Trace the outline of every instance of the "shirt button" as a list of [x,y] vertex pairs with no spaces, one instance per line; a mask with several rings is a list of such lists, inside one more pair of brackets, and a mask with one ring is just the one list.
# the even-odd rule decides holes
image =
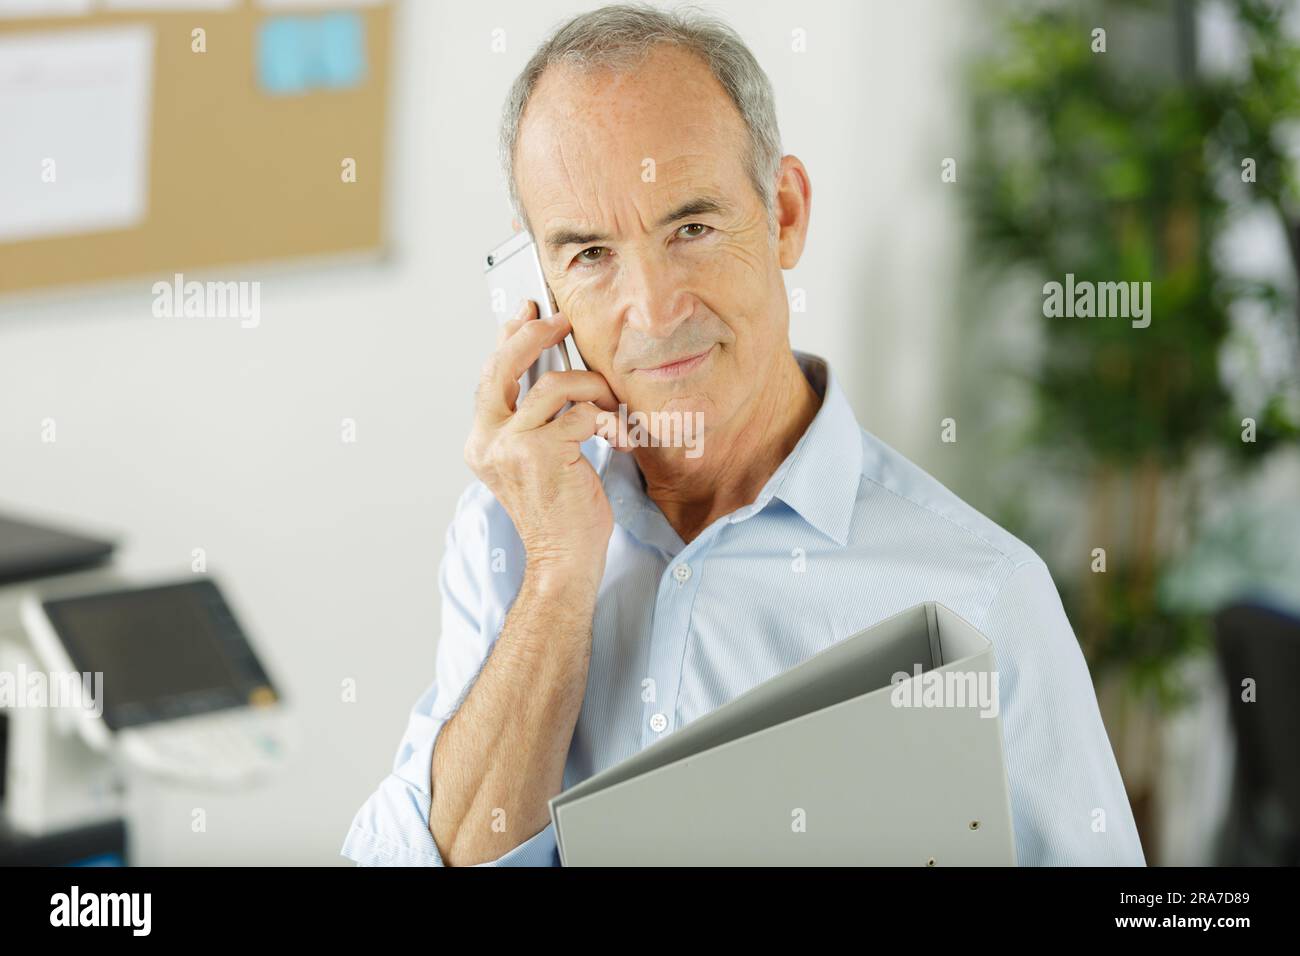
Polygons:
[[692,576],[692,570],[688,564],[679,564],[674,569],[673,574],[679,584],[683,584]]
[[666,716],[662,713],[655,713],[650,719],[650,727],[654,732],[659,733],[663,731],[667,726],[668,722]]

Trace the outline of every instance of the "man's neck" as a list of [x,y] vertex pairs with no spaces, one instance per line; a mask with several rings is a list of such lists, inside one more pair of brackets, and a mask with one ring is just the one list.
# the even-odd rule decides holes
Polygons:
[[822,401],[803,373],[792,353],[787,352],[769,376],[771,380],[755,394],[751,408],[740,410],[724,428],[707,430],[707,451],[694,459],[686,458],[681,449],[640,448],[633,452],[645,479],[646,491],[684,542],[690,542],[713,521],[753,502],[768,480],[793,449],[814,418]]

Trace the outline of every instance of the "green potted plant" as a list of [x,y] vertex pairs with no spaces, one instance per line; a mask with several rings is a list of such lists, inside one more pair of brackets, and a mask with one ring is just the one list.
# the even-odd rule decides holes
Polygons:
[[[1273,383],[1244,406],[1220,373],[1239,310],[1248,308],[1293,336],[1299,326],[1294,283],[1239,276],[1224,262],[1222,244],[1240,211],[1266,209],[1285,233],[1293,271],[1300,276],[1300,185],[1282,133],[1300,118],[1300,46],[1284,31],[1280,6],[1249,0],[1223,3],[1245,48],[1234,70],[1215,75],[1198,66],[1198,20],[1193,3],[1174,2],[1019,8],[1005,12],[993,46],[974,66],[970,86],[971,153],[964,165],[960,189],[971,228],[970,269],[988,293],[973,302],[962,331],[967,343],[1019,335],[1031,344],[990,368],[967,362],[980,381],[966,390],[984,408],[1022,398],[1024,411],[983,427],[1005,466],[984,471],[986,507],[1047,556],[1096,681],[1104,713],[1150,857],[1153,774],[1161,717],[1187,700],[1179,663],[1209,647],[1207,610],[1171,602],[1161,580],[1195,540],[1206,495],[1224,493],[1239,474],[1297,435],[1295,383]],[[1119,283],[1147,296],[1145,318],[1128,302],[1126,315],[1101,315],[1100,295],[1063,315],[1064,290],[1109,286],[1112,306]],[[1070,507],[1035,516],[1035,498],[1044,487]],[[994,308],[992,289],[1017,288]]]

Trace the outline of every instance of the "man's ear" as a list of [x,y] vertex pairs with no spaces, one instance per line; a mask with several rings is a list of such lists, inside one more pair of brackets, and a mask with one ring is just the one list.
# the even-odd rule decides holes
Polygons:
[[790,269],[797,265],[804,249],[811,210],[811,184],[806,169],[800,160],[791,154],[782,158],[774,201],[774,211],[778,232],[778,250],[781,269]]

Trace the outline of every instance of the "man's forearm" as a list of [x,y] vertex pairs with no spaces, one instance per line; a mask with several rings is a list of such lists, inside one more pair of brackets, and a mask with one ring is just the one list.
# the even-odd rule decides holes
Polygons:
[[569,747],[586,688],[595,593],[565,577],[527,573],[497,641],[467,697],[440,733],[432,759],[430,830],[446,865],[471,865],[496,859],[536,834],[549,823],[548,800],[560,791]]

